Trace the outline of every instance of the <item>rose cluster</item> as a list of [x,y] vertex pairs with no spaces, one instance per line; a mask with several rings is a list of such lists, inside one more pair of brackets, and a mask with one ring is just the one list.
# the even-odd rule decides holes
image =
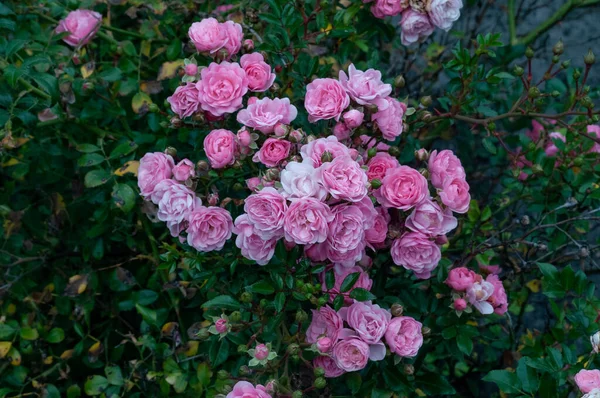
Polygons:
[[499,267],[495,266],[482,267],[488,274],[486,278],[464,267],[458,267],[451,269],[445,282],[449,287],[453,289],[453,301],[451,308],[455,309],[458,315],[463,312],[471,312],[471,306],[477,309],[480,313],[485,315],[495,313],[501,315],[507,311],[508,307],[507,296],[503,285],[498,276],[499,271]]
[[348,307],[343,307],[337,312],[328,306],[313,311],[312,321],[306,333],[307,342],[313,344],[314,350],[320,354],[314,359],[313,365],[324,369],[326,378],[337,377],[344,373],[362,370],[370,361],[379,361],[384,359],[386,355],[386,343],[392,353],[400,357],[415,357],[423,342],[422,324],[411,317],[406,316],[392,317],[390,311],[369,302],[355,302]]
[[407,46],[417,42],[423,40],[433,33],[435,27],[449,31],[454,23],[459,19],[462,6],[462,0],[363,0],[364,3],[373,3],[371,10],[374,16],[382,19],[388,16],[396,16],[401,14],[401,20],[400,22],[402,43]]

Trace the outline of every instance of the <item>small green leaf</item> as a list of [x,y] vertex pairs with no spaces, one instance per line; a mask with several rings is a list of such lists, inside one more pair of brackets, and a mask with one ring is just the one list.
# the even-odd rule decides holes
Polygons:
[[130,153],[137,149],[138,145],[133,141],[126,141],[128,142],[124,142],[119,145],[110,153],[109,158],[111,159],[115,159],[121,157]]
[[75,148],[78,152],[87,153],[91,153],[100,151],[100,149],[98,146],[91,144],[84,143],[82,144],[78,144]]
[[90,378],[85,382],[84,389],[85,393],[89,396],[94,396],[102,394],[108,387],[109,383],[107,379],[103,376],[95,375]]
[[151,325],[157,325],[158,316],[156,311],[152,309],[146,307],[136,303],[135,307],[138,313],[141,315],[145,322]]
[[218,308],[232,310],[236,310],[240,308],[240,303],[236,300],[230,296],[226,295],[220,295],[202,304],[201,308]]
[[209,384],[213,373],[208,363],[204,362],[205,363],[200,363],[197,368],[196,374],[198,379],[198,381],[202,388],[206,388]]
[[254,283],[246,288],[246,290],[250,292],[259,294],[268,295],[274,293],[275,289],[271,283],[265,280]]
[[539,380],[537,372],[534,368],[527,366],[527,362],[528,358],[526,357],[520,360],[518,364],[516,373],[521,383],[522,387],[525,392],[537,392],[539,388]]
[[45,340],[49,342],[50,343],[59,343],[64,340],[65,336],[63,329],[59,328],[52,328],[46,337]]
[[347,292],[354,286],[358,279],[361,274],[360,272],[356,272],[350,274],[345,277],[341,285],[340,292],[343,293]]
[[38,339],[39,335],[38,330],[30,327],[22,327],[20,331],[20,337],[24,340],[28,340],[32,341]]
[[465,355],[470,356],[471,353],[473,349],[473,343],[472,338],[468,334],[462,333],[458,333],[456,342],[458,347],[460,351],[464,353]]
[[506,393],[516,393],[520,392],[520,382],[518,376],[514,373],[504,370],[493,370],[488,373],[482,380],[495,383],[500,389],[502,391]]
[[280,292],[275,296],[274,305],[277,312],[281,312],[285,303],[285,301],[286,297],[284,292]]
[[82,156],[78,159],[78,166],[81,167],[89,167],[97,165],[101,163],[105,160],[104,156],[101,155],[96,153],[90,153]]
[[375,296],[367,290],[363,288],[356,288],[350,292],[350,298],[360,301],[368,301],[375,300],[377,296]]
[[110,82],[114,82],[120,80],[122,76],[122,73],[120,69],[113,67],[106,69],[99,73],[99,77],[104,80]]
[[86,174],[84,179],[84,183],[87,188],[93,188],[105,184],[111,177],[109,173],[104,170],[92,170]]
[[108,382],[113,385],[120,386],[124,385],[124,381],[121,370],[118,366],[107,366],[105,369],[105,373],[107,377]]
[[127,184],[123,183],[119,183],[114,186],[112,193],[112,197],[114,202],[116,206],[122,209],[126,213],[130,211],[134,207],[136,200],[137,196],[132,188]]
[[497,153],[497,149],[493,142],[492,143],[492,139],[488,137],[487,137],[482,140],[482,143],[485,149],[492,154],[496,154]]

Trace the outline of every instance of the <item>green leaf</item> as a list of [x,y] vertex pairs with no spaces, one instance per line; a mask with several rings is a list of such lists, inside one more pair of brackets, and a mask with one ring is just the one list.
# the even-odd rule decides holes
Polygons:
[[458,347],[460,351],[464,353],[465,355],[470,356],[471,353],[473,349],[473,342],[472,337],[464,333],[458,333],[456,342]]
[[11,339],[18,329],[8,324],[4,323],[0,323],[0,340],[7,340]]
[[4,68],[3,75],[11,87],[15,88],[17,85],[18,80],[24,73],[24,72],[21,68],[17,68],[17,67],[11,64],[12,65],[9,65]]
[[133,189],[127,184],[123,183],[119,183],[114,186],[112,193],[112,197],[114,202],[116,206],[122,209],[126,213],[130,211],[134,207],[136,200],[137,196]]
[[214,345],[216,346],[218,345],[218,350],[215,357],[214,356],[213,367],[217,367],[218,366],[226,361],[229,355],[229,344],[228,340],[225,338],[220,341],[220,344],[216,344]]
[[26,340],[31,340],[29,341],[37,340],[39,336],[38,330],[30,327],[22,327],[20,331],[20,335],[21,339]]
[[230,296],[226,295],[220,295],[202,304],[201,308],[218,308],[230,310],[236,310],[240,308],[240,303],[236,300]]
[[89,167],[97,165],[101,163],[105,160],[104,156],[101,155],[96,153],[90,153],[82,156],[78,159],[78,166],[81,167]]
[[356,372],[352,372],[347,374],[345,378],[346,380],[346,384],[351,391],[353,395],[357,395],[356,394],[359,390],[362,384],[362,379],[360,373]]
[[360,272],[356,272],[350,274],[345,277],[341,285],[340,292],[343,293],[347,292],[354,286],[358,279],[361,274]]
[[325,275],[325,279],[327,290],[330,290],[334,288],[335,284],[335,275],[333,271],[334,270],[328,270]]
[[65,336],[64,330],[60,328],[52,328],[46,337],[45,340],[50,343],[59,343],[64,340]]
[[203,362],[198,365],[196,373],[198,381],[200,385],[203,389],[207,388],[210,383],[211,378],[213,373],[210,368],[209,364],[205,362]]
[[482,143],[485,149],[492,154],[496,155],[497,151],[496,147],[492,141],[492,139],[488,137],[487,137],[482,140]]
[[254,283],[246,288],[246,290],[250,292],[264,295],[268,295],[274,293],[275,289],[271,283],[265,280]]
[[142,305],[149,305],[155,302],[158,298],[158,293],[154,291],[150,290],[141,290],[132,293],[132,297],[135,302]]
[[108,380],[102,376],[96,375],[86,380],[84,387],[84,391],[87,395],[92,396],[99,395],[103,393],[106,388],[108,388],[109,384]]
[[360,301],[368,301],[375,300],[377,296],[375,296],[367,290],[363,288],[355,288],[350,294],[350,298]]
[[120,80],[122,76],[122,73],[120,69],[113,67],[101,71],[98,76],[102,79],[109,82],[112,82]]
[[109,158],[111,159],[115,159],[121,157],[130,153],[136,150],[138,146],[134,141],[127,141],[129,142],[124,142],[119,145],[110,153]]
[[274,305],[277,312],[281,312],[285,304],[286,296],[284,292],[280,292],[275,296]]
[[157,326],[157,322],[158,318],[157,312],[154,310],[146,307],[136,303],[135,307],[138,313],[141,315],[145,322],[151,325]]
[[78,144],[75,149],[79,152],[85,153],[89,153],[98,152],[101,150],[98,146],[92,144],[88,144],[84,143],[85,144]]
[[335,310],[337,311],[343,307],[345,301],[343,295],[339,294],[340,295],[337,295],[333,301],[333,305]]
[[122,386],[124,383],[124,381],[120,367],[116,366],[107,366],[105,369],[105,373],[108,381],[110,384],[118,386]]
[[526,392],[534,393],[538,391],[539,385],[539,380],[537,372],[534,368],[527,366],[527,357],[520,359],[517,368],[516,373],[522,385],[522,389]]
[[110,179],[111,175],[104,170],[92,170],[86,174],[84,179],[84,183],[87,188],[93,188],[104,184]]
[[493,370],[483,377],[482,380],[495,383],[500,389],[502,391],[506,393],[520,393],[520,382],[517,374],[504,370]]
[[182,48],[182,42],[179,40],[173,40],[169,46],[167,48],[166,52],[167,58],[169,61],[173,61],[179,58]]
[[456,393],[455,389],[450,384],[441,374],[433,373],[428,373],[424,375],[420,376],[415,379],[416,385],[427,394],[434,395],[451,395]]
[[77,398],[81,396],[81,388],[76,384],[74,384],[68,387],[66,393],[67,398]]

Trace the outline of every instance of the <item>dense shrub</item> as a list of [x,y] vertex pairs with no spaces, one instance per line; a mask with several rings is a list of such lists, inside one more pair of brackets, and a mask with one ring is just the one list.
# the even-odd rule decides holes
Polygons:
[[475,10],[480,21],[492,2],[430,1],[243,1],[217,5],[207,1],[46,1],[0,2],[0,86],[2,243],[0,249],[0,396],[206,396],[210,397],[417,396],[599,396],[600,388],[598,319],[600,311],[594,280],[598,268],[600,204],[600,133],[593,51],[569,62],[562,41],[551,46],[551,54],[541,65],[531,45],[575,8],[597,11],[596,1],[569,2],[543,23],[517,35],[518,7],[508,1],[508,45],[499,33],[456,30],[460,15]]

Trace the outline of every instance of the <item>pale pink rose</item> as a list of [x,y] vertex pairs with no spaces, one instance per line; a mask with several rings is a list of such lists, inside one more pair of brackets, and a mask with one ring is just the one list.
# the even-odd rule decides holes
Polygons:
[[196,84],[190,82],[183,86],[178,86],[173,95],[169,96],[167,100],[171,106],[171,110],[181,118],[185,118],[191,116],[199,110],[200,104],[198,97],[198,90]]
[[[587,131],[590,136],[600,139],[600,126],[596,125],[588,125],[587,127]],[[594,141],[594,145],[592,147],[589,151],[589,152],[596,153],[600,153],[600,143]]]
[[312,320],[306,332],[306,341],[312,344],[316,343],[322,337],[327,337],[331,339],[333,343],[337,342],[340,333],[343,327],[343,320],[337,312],[328,306],[324,306],[316,310],[312,310]]
[[214,18],[206,18],[199,22],[194,22],[190,27],[187,34],[198,52],[206,52],[212,54],[223,48],[227,40],[226,31],[223,25]]
[[[388,105],[388,101],[384,100],[392,93],[392,88],[390,84],[383,83],[380,70],[370,69],[364,72],[356,69],[353,63],[348,67],[348,76],[344,71],[340,71],[339,76],[339,81],[352,99],[361,105],[376,105],[379,111],[385,109]],[[362,124],[362,113],[355,110],[350,112],[357,112],[361,113],[360,121],[356,126]],[[347,126],[351,128],[355,127]]]
[[272,187],[265,187],[257,193],[248,196],[245,200],[244,209],[250,222],[254,225],[258,235],[262,238],[266,240],[274,238],[279,239],[283,234],[283,229],[285,213],[288,209],[286,199]]
[[364,119],[364,113],[358,110],[354,109],[351,110],[346,112],[342,116],[345,124],[348,128],[353,129],[359,127],[362,123]]
[[322,353],[326,353],[330,351],[333,346],[333,340],[328,337],[322,337],[317,340],[316,345],[317,349]]
[[387,209],[383,207],[376,207],[377,215],[375,216],[373,226],[365,231],[365,238],[367,242],[370,246],[374,246],[379,247],[385,242],[387,235],[388,229],[388,225],[391,218],[390,217]]
[[426,38],[432,34],[434,30],[434,27],[426,14],[419,13],[409,8],[409,9],[404,10],[400,24],[402,30],[401,35],[401,41],[403,45],[408,46]]
[[[369,277],[368,273],[364,272],[359,266],[347,267],[340,265],[336,265],[334,268],[335,283],[333,288],[328,291],[324,280],[322,280],[322,290],[330,294],[330,301],[333,301],[337,295],[341,293],[341,287],[344,280],[350,274],[358,272],[360,274],[357,281],[349,291],[344,293],[344,301],[346,305],[350,305],[355,301],[348,296],[354,289],[359,288],[370,290],[372,286],[373,282]],[[321,277],[324,278],[325,274],[324,272]]]
[[184,70],[186,75],[189,76],[196,76],[198,72],[198,68],[196,64],[187,64],[189,65],[185,65]]
[[526,132],[526,136],[527,136],[534,142],[536,142],[540,140],[541,134],[545,129],[543,125],[537,121],[536,120],[532,120],[532,130],[527,130]]
[[368,364],[370,350],[368,344],[356,337],[350,337],[339,341],[334,347],[332,353],[333,358],[339,368],[347,372],[357,371],[362,369]]
[[266,97],[262,99],[253,101],[246,109],[242,109],[237,115],[237,121],[246,126],[260,131],[265,134],[273,133],[275,126],[280,123],[289,124],[297,117],[297,110],[295,106],[290,104],[289,98],[278,99],[280,98],[271,99]]
[[253,156],[253,161],[262,163],[268,167],[274,167],[278,165],[289,156],[290,149],[292,144],[288,140],[273,138],[268,138],[263,144],[258,152]]
[[461,164],[461,161],[454,154],[451,150],[443,150],[439,152],[435,150],[431,152],[428,162],[428,169],[431,181],[433,186],[440,189],[442,188],[446,180],[451,180],[456,178],[463,179],[466,177],[465,171]]
[[225,333],[228,331],[228,322],[226,319],[220,318],[215,322],[215,327],[216,331],[220,334]]
[[351,306],[340,309],[340,315],[357,334],[363,341],[369,344],[377,344],[383,337],[388,327],[391,317],[391,313],[377,305],[369,303],[355,302]]
[[562,134],[559,132],[551,132],[544,150],[546,155],[550,157],[554,157],[559,151],[559,149],[554,142],[556,140],[561,141],[566,144],[566,137]]
[[330,136],[323,138],[319,138],[301,147],[301,155],[304,162],[312,164],[313,167],[317,168],[323,164],[322,157],[325,152],[329,152],[334,159],[345,155],[350,156],[350,151],[348,147],[338,141],[338,139],[334,136]]
[[234,55],[238,53],[242,46],[243,34],[242,26],[239,24],[232,21],[227,21],[222,24],[225,31],[226,40],[223,47],[228,53],[227,59]]
[[319,171],[320,180],[325,189],[336,199],[340,199],[355,202],[362,200],[367,194],[367,187],[368,179],[365,172],[358,163],[353,160],[348,156],[334,158],[332,162],[328,162],[322,165]]
[[267,358],[269,354],[269,350],[267,346],[264,344],[258,344],[255,348],[254,358],[258,359],[259,360],[263,360]]
[[325,373],[324,374],[326,378],[333,378],[338,377],[345,373],[345,371],[338,367],[334,359],[328,356],[317,356],[313,361],[313,365],[316,369],[318,367],[324,369]]
[[305,250],[304,251],[306,256],[312,261],[316,263],[321,262],[327,260],[328,252],[328,244],[325,242],[319,243],[305,246]]
[[321,120],[334,119],[338,121],[343,111],[348,107],[350,100],[348,95],[339,81],[329,78],[316,79],[306,86],[305,107],[309,115],[308,119],[312,123]]
[[324,242],[327,238],[328,232],[328,224],[332,221],[334,217],[329,207],[324,203],[312,197],[304,197],[306,198],[295,199],[289,207],[284,218],[284,231],[286,240],[298,244],[312,244]]
[[415,207],[406,220],[405,226],[415,232],[420,232],[426,235],[434,236],[441,235],[445,235],[457,227],[457,219],[452,215],[452,211],[448,208],[443,210],[438,204],[430,199],[426,199]]
[[425,235],[417,232],[410,232],[405,234],[400,238],[395,240],[392,245],[391,252],[392,258],[395,264],[403,266],[405,269],[412,270],[418,279],[426,279],[430,278],[432,270],[436,268],[441,258],[441,252],[439,247]]
[[575,376],[574,380],[578,387],[582,393],[588,393],[595,389],[600,388],[600,370],[596,369],[591,370],[581,369]]
[[233,386],[233,390],[227,394],[226,398],[272,398],[271,394],[268,394],[265,387],[261,385],[258,385],[255,387],[250,383],[246,381],[239,381]]
[[467,307],[467,302],[462,298],[458,298],[454,300],[453,305],[454,309],[457,311],[464,311]]
[[355,202],[351,205],[358,207],[362,213],[363,217],[363,223],[365,227],[365,230],[371,228],[374,224],[375,218],[379,214],[372,201],[369,196],[365,196],[361,201]]
[[224,62],[218,63],[212,63],[201,71],[201,80],[196,83],[198,91],[198,98],[202,109],[215,116],[220,116],[227,113],[233,113],[242,107],[242,100],[248,89],[248,79],[243,69],[236,63]]
[[375,17],[382,19],[388,16],[395,16],[401,13],[405,7],[406,2],[403,0],[375,0],[375,2],[371,9],[372,12]]
[[259,92],[263,92],[271,87],[277,75],[271,72],[271,67],[264,60],[262,53],[252,53],[243,55],[240,60],[240,64],[246,73],[248,80],[248,87],[250,91]]
[[352,131],[350,129],[346,124],[342,122],[338,122],[334,127],[333,132],[334,136],[339,140],[342,141],[348,139],[351,135]]
[[173,179],[164,179],[155,186],[151,194],[144,199],[150,199],[154,204],[158,205],[163,196],[166,191],[170,190],[173,185],[180,185],[180,183]]
[[389,97],[383,100],[387,102],[387,106],[383,108],[380,107],[378,111],[372,115],[371,120],[376,123],[383,136],[383,138],[389,141],[393,141],[403,133],[403,117],[407,109],[407,105],[393,98]]
[[140,163],[138,171],[138,186],[143,197],[147,199],[153,192],[156,185],[163,180],[171,178],[174,165],[174,161],[172,157],[161,152],[156,152],[152,153],[147,153],[140,159]]
[[293,161],[287,164],[284,170],[280,172],[281,192],[283,196],[290,199],[294,198],[313,197],[323,201],[327,195],[326,189],[320,184],[316,169],[310,163],[300,163]]
[[189,178],[195,176],[195,165],[188,159],[182,159],[173,169],[173,175],[176,180],[184,182]]
[[243,256],[254,261],[260,265],[265,265],[270,261],[274,254],[275,248],[277,243],[277,239],[264,239],[259,236],[253,224],[249,220],[247,214],[242,214],[236,218],[233,229],[233,233],[237,235],[235,245],[240,249]]
[[452,180],[447,180],[439,194],[443,204],[453,211],[462,214],[467,212],[469,208],[471,198],[469,192],[469,185],[465,180],[456,178]]
[[172,236],[178,236],[180,232],[184,229],[184,222],[195,209],[201,205],[201,200],[197,198],[194,192],[183,184],[172,184],[164,192],[158,204],[157,218],[162,221],[166,222],[171,232]]
[[422,324],[411,317],[405,316],[393,318],[389,323],[388,328],[385,334],[385,339],[391,351],[401,357],[413,357],[417,355],[419,348],[423,345]]
[[502,283],[497,275],[492,274],[487,276],[486,281],[490,283],[494,286],[494,291],[492,295],[488,298],[488,302],[491,304],[494,309],[494,312],[499,315],[503,315],[508,310],[508,304],[506,292]]
[[491,283],[483,280],[474,283],[467,288],[467,298],[472,305],[482,314],[486,315],[494,313],[494,308],[488,301],[494,292],[494,285]]
[[257,188],[261,183],[261,179],[258,177],[252,177],[246,180],[246,182],[247,188],[252,191],[255,191]]
[[450,270],[447,278],[445,283],[454,290],[459,291],[466,291],[471,285],[477,281],[477,275],[473,271],[468,269],[465,267],[457,267]]
[[79,9],[81,10],[70,11],[66,18],[61,19],[55,31],[58,33],[68,32],[69,34],[63,38],[63,41],[74,47],[82,46],[88,43],[97,33],[102,23],[102,16],[100,13],[89,10]]
[[366,244],[365,239],[365,227],[363,221],[364,217],[362,212],[357,206],[345,204],[340,204],[333,208],[334,219],[329,225],[329,230],[327,240],[327,256],[331,262],[351,267],[362,258]]
[[368,181],[372,181],[373,179],[377,179],[381,181],[384,177],[388,169],[393,169],[399,166],[399,163],[397,159],[386,152],[378,152],[375,156],[370,159],[367,164],[368,169],[367,172]]
[[215,12],[220,13],[225,13],[229,11],[235,7],[234,5],[230,4],[226,5],[221,5],[216,7]]
[[208,207],[198,206],[188,217],[189,225],[187,229],[187,243],[198,251],[205,252],[216,250],[221,250],[226,242],[232,236],[233,222],[230,213],[225,209],[218,207]]
[[213,130],[205,137],[203,145],[204,146],[204,150],[209,160],[212,167],[216,169],[225,167],[231,165],[235,162],[235,156],[238,149],[237,148],[236,137],[234,133],[228,130],[222,129],[216,129],[218,130]]
[[453,24],[455,22],[460,18],[460,9],[463,7],[462,0],[431,0],[427,8],[428,14],[431,21],[437,27],[446,31],[449,31]]
[[375,196],[381,205],[390,208],[397,208],[405,211],[411,209],[429,196],[429,190],[427,181],[424,176],[414,169],[408,166],[400,166],[392,169],[388,169],[384,177],[381,181],[382,185],[378,190],[374,191]]

